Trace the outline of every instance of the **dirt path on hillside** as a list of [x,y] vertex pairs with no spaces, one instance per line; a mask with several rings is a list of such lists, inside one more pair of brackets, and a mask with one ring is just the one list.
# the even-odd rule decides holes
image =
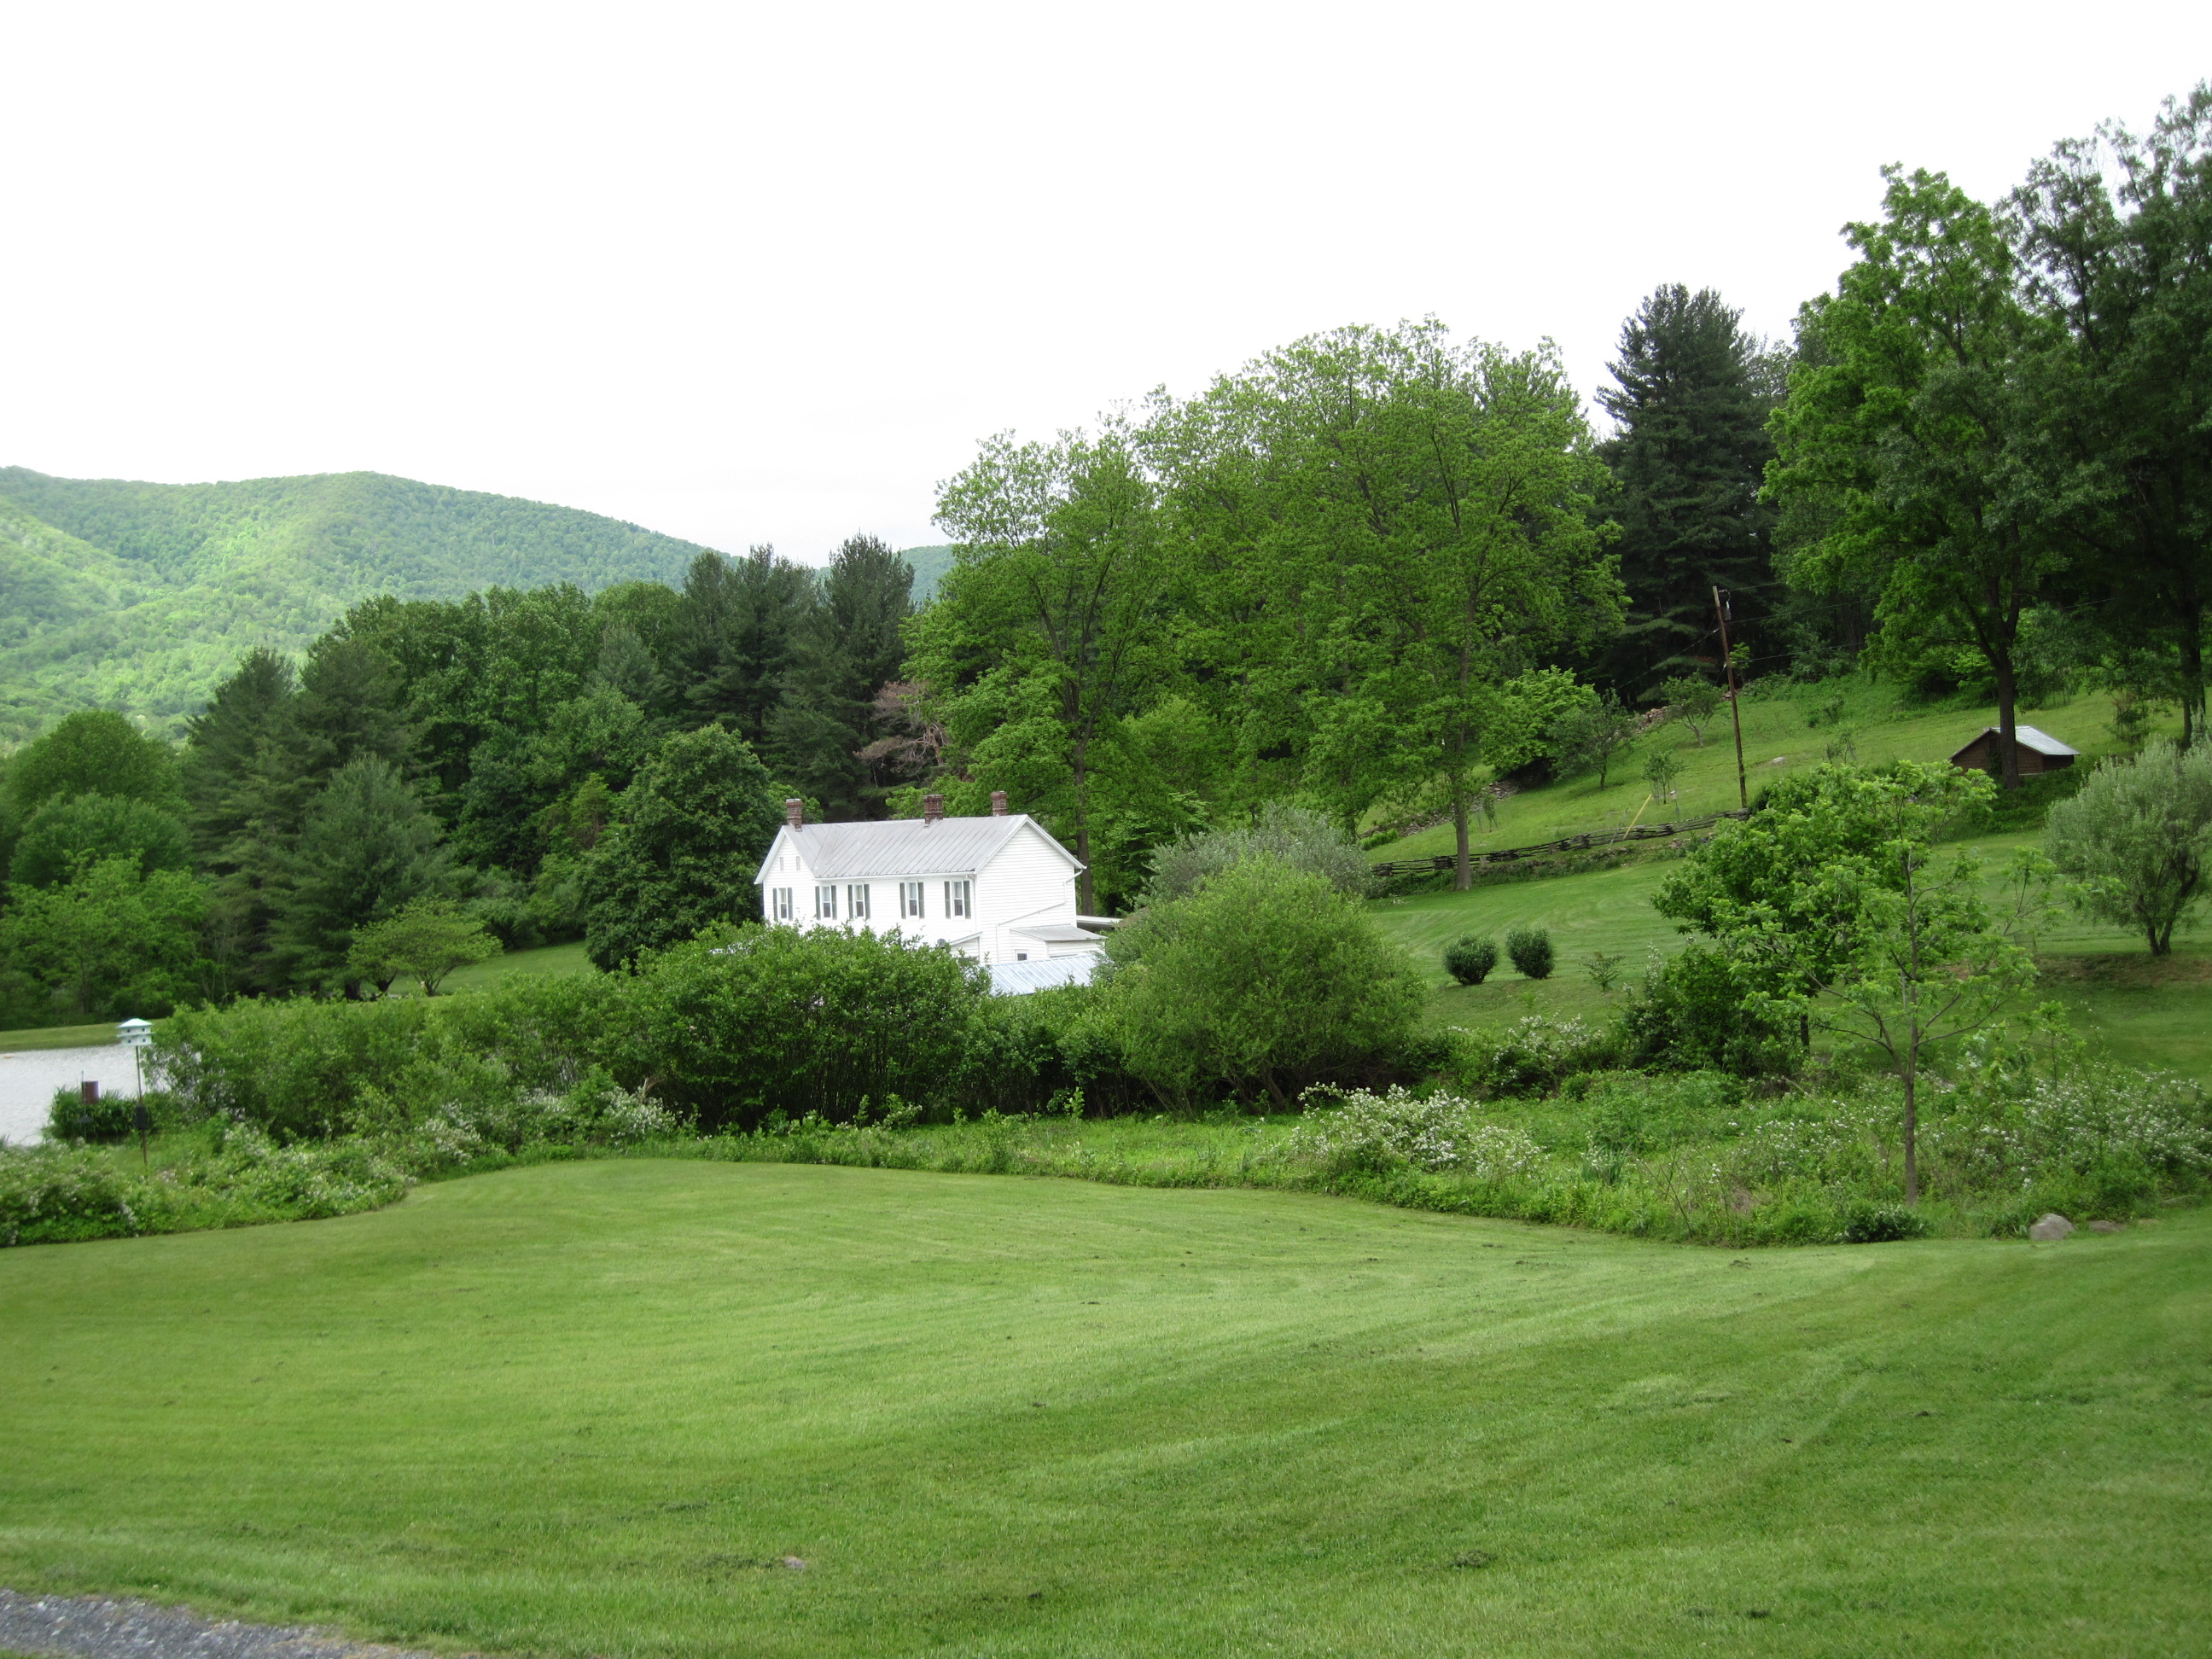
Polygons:
[[334,1631],[205,1620],[183,1609],[163,1607],[137,1601],[94,1597],[27,1596],[0,1588],[0,1652],[76,1659],[433,1659],[428,1654],[349,1640]]

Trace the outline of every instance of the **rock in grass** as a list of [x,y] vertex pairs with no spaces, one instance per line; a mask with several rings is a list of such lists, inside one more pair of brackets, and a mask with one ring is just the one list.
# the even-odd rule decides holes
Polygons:
[[2028,1228],[2028,1237],[2034,1242],[2054,1242],[2064,1239],[2075,1231],[2074,1224],[2064,1217],[2055,1212],[2047,1212]]
[[2121,1231],[2123,1224],[2111,1220],[2099,1219],[2088,1223],[2089,1231],[2102,1234],[2116,1233]]

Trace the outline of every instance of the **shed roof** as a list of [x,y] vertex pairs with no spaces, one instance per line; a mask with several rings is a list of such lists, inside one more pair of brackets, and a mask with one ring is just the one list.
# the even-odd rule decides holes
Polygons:
[[1062,957],[994,963],[988,967],[993,994],[1024,994],[1066,984],[1088,984],[1102,957],[1099,952],[1082,952]]
[[806,867],[821,881],[969,874],[983,867],[1024,825],[1033,829],[1075,871],[1084,866],[1040,824],[1025,814],[817,824],[781,829],[756,881],[765,885],[775,854],[786,846],[793,848]]
[[[2047,757],[2076,757],[2080,751],[2030,726],[2015,725],[2015,739],[2021,746]],[[1954,763],[1983,739],[2001,735],[1999,727],[1988,727],[1952,757]]]

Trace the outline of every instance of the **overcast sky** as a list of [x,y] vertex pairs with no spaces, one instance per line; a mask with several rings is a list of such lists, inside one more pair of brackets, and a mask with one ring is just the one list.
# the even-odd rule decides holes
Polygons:
[[1458,331],[1520,347],[1552,336],[1585,392],[1601,382],[1624,314],[1662,281],[1715,286],[1770,334],[1846,262],[1838,227],[1875,209],[1885,161],[1942,167],[1977,194],[1999,194],[2053,141],[2114,117],[2138,125],[2212,66],[2212,5],[2151,0],[2120,9],[1997,5],[946,4],[109,5],[11,6],[0,129],[6,169],[0,461],[64,475],[185,481],[363,469],[583,507],[732,550],[763,540],[811,563],[856,528],[904,545],[934,541],[933,491],[994,430],[1043,434],[1161,384],[1186,393],[1267,347],[1340,324],[1436,313]]

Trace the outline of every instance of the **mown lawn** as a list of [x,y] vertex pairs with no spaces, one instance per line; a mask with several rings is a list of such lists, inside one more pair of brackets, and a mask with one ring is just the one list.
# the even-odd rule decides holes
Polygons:
[[0,1254],[10,1397],[0,1420],[0,1581],[21,1590],[114,1590],[447,1648],[582,1655],[1999,1655],[2198,1653],[2212,1543],[2212,1216],[2193,1212],[2062,1244],[1933,1243],[1733,1255],[1289,1195],[787,1166],[630,1161],[544,1166],[426,1187],[393,1210],[328,1222]]

